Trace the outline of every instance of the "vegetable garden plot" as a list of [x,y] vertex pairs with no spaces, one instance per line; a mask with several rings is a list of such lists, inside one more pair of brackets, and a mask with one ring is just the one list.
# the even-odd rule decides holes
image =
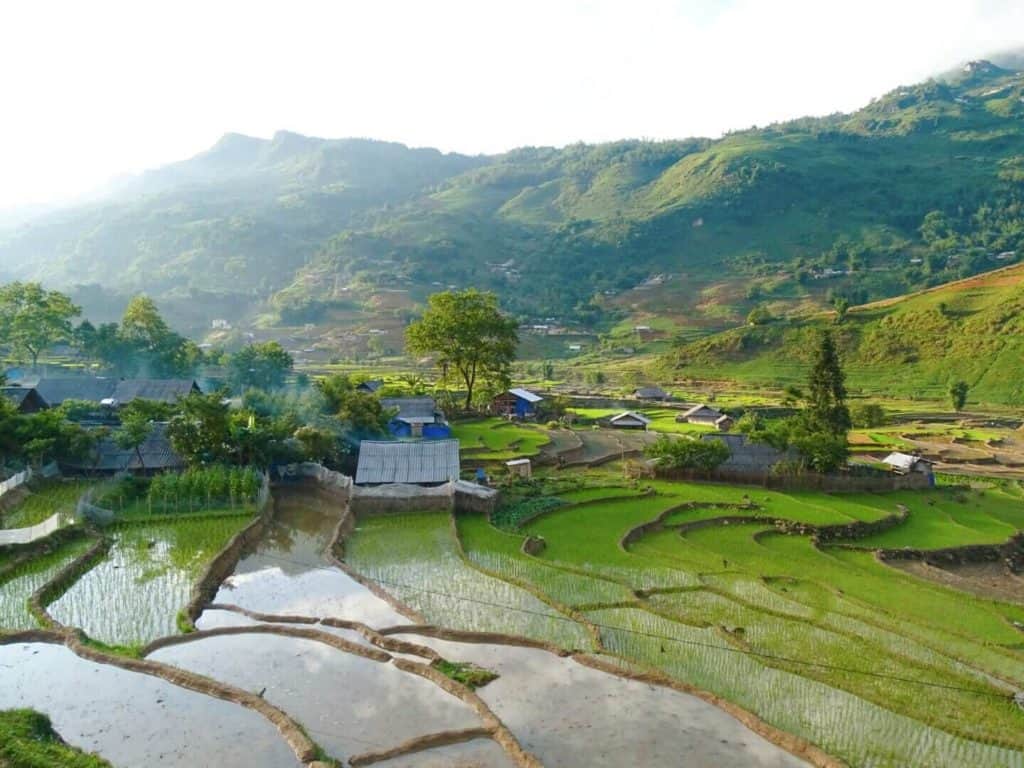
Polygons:
[[382,587],[431,621],[458,629],[503,632],[549,641],[567,648],[590,648],[591,641],[585,630],[524,590],[471,568],[458,557],[448,514],[414,513],[394,516],[369,517],[363,520],[347,542],[346,562],[362,574],[380,583]]
[[80,627],[93,638],[113,644],[141,644],[177,632],[176,615],[188,603],[193,585],[206,565],[225,545],[231,537],[251,521],[247,515],[215,518],[189,519],[167,523],[128,525],[114,531],[115,542],[106,558],[80,577],[48,610],[55,619],[65,625]]
[[91,540],[81,540],[66,544],[52,553],[39,556],[23,564],[0,579],[0,629],[13,630],[31,629],[37,627],[38,623],[28,608],[28,600],[35,591],[41,587],[74,559],[86,552],[93,543]]

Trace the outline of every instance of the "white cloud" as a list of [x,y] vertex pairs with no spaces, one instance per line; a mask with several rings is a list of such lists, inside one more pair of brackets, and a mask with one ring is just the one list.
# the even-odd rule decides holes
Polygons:
[[524,144],[557,144],[641,136],[662,138],[706,135],[802,115],[853,109],[894,86],[918,80],[965,59],[1015,44],[1014,34],[1024,28],[1024,2],[762,0],[698,1],[530,0],[503,3],[460,0],[381,0],[271,3],[186,0],[162,4],[93,0],[89,2],[11,3],[0,10],[0,100],[0,206],[80,193],[118,172],[139,170],[200,152],[227,130],[266,136],[281,128],[325,136],[369,136],[468,152],[493,152]]

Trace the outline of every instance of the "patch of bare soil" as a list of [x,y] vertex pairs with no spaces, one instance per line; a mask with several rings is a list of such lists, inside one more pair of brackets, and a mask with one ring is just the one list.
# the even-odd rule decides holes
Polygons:
[[925,579],[982,597],[1024,604],[1024,577],[1012,573],[1001,563],[968,563],[938,567],[918,561],[906,560],[893,560],[886,564]]

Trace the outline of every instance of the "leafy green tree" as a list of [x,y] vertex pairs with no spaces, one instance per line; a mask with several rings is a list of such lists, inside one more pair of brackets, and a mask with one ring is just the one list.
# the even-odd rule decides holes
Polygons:
[[964,380],[959,380],[950,384],[948,392],[951,404],[956,412],[961,412],[966,404],[969,391],[969,386]]
[[765,325],[772,322],[774,318],[770,311],[766,306],[761,305],[751,310],[747,317],[747,324],[753,326]]
[[833,336],[828,332],[822,332],[815,360],[809,379],[804,417],[810,430],[845,436],[851,425],[850,413],[845,401],[846,397],[845,378]]
[[501,314],[495,294],[480,292],[474,288],[461,291],[450,291],[434,294],[428,298],[428,306],[420,320],[413,322],[406,330],[407,350],[414,355],[434,355],[445,379],[453,372],[457,374],[466,390],[465,409],[471,408],[476,387],[480,381],[490,382],[501,388],[507,387],[510,382],[510,367],[515,357],[518,341],[516,320]]
[[658,459],[661,466],[673,469],[693,469],[709,472],[716,468],[730,457],[729,447],[722,440],[697,440],[687,437],[672,438],[667,435],[661,435],[646,449],[646,454],[650,457]]
[[836,323],[840,324],[845,321],[850,307],[850,301],[844,296],[837,296],[833,302],[833,306],[836,312]]
[[15,348],[27,353],[31,358],[33,369],[37,367],[39,354],[55,342],[72,339],[71,319],[81,314],[81,309],[72,303],[66,295],[56,291],[45,291],[38,282],[15,282],[0,287],[0,336]]
[[[171,330],[161,316],[153,300],[146,295],[137,295],[130,301],[122,317],[121,324],[115,338],[102,339],[102,349],[114,359],[109,362],[115,363],[121,373],[125,375],[136,375],[140,373],[157,377],[180,376],[193,372],[202,355],[195,344]],[[104,337],[110,333],[101,326],[97,333],[103,332]]]
[[136,454],[141,468],[145,469],[141,448],[153,431],[153,424],[144,412],[126,407],[121,414],[121,426],[113,434],[113,439],[118,446],[124,450],[133,450]]
[[224,400],[223,393],[218,392],[203,394],[193,392],[179,402],[180,411],[170,421],[167,428],[167,434],[173,448],[190,466],[228,462],[232,451],[230,442],[231,438],[229,406]]
[[292,356],[276,341],[269,341],[264,343],[248,345],[230,357],[228,365],[228,379],[234,391],[239,392],[252,387],[267,390],[279,389],[284,385],[287,375],[292,371],[294,363]]
[[304,425],[294,432],[294,437],[302,446],[304,457],[311,461],[319,462],[330,459],[336,453],[336,439],[334,435],[325,429],[309,425]]
[[887,418],[885,410],[882,406],[876,403],[865,403],[854,406],[851,410],[851,421],[853,426],[861,428],[871,428],[883,426],[886,422]]

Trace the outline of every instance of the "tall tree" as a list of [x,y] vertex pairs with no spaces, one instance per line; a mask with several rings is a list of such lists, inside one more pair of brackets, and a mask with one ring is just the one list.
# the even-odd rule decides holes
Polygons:
[[39,354],[48,347],[59,341],[72,338],[71,320],[82,312],[66,295],[56,291],[45,291],[39,283],[31,282],[25,283],[15,282],[0,287],[0,337],[4,338],[13,346],[29,354],[35,370]]
[[824,432],[837,436],[845,436],[851,426],[850,412],[846,404],[845,376],[842,370],[837,349],[832,334],[828,332],[823,332],[820,339],[815,361],[809,378],[805,416],[809,427],[814,431]]
[[275,340],[259,344],[250,344],[231,356],[228,366],[228,377],[233,389],[239,391],[252,387],[268,390],[277,389],[283,386],[288,373],[292,370],[294,363],[292,356]]
[[962,411],[966,404],[967,398],[969,391],[969,385],[964,381],[960,380],[950,384],[949,391],[950,402],[956,412]]
[[138,458],[140,467],[144,470],[145,468],[141,447],[153,431],[153,425],[146,413],[126,407],[120,415],[121,427],[113,433],[113,438],[118,447],[127,450],[133,450]]
[[518,341],[516,321],[501,314],[495,294],[474,289],[451,291],[433,294],[421,319],[411,324],[406,331],[407,348],[412,354],[435,355],[437,363],[446,378],[454,370],[466,388],[465,408],[471,408],[475,389],[480,381],[496,386],[507,387],[510,380],[510,367],[515,357]]
[[[171,330],[160,314],[152,299],[144,295],[137,295],[130,301],[123,315],[117,337],[120,344],[112,343],[108,350],[119,358],[122,372],[136,375],[143,372],[153,376],[181,376],[194,370],[199,349],[191,342]],[[98,332],[104,330],[102,325]]]

